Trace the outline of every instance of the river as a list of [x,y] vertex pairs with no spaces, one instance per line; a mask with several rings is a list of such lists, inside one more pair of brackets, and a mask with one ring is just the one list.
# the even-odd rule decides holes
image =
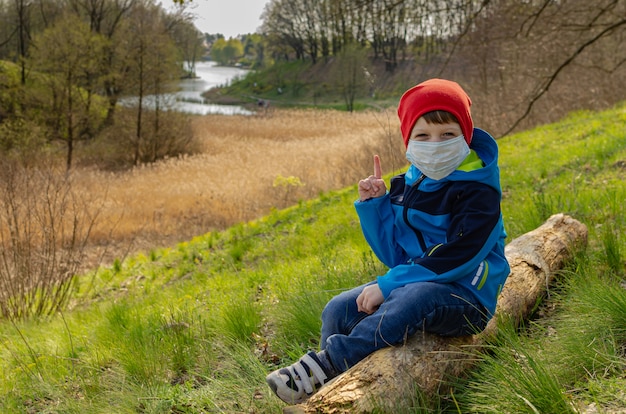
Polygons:
[[[213,62],[196,62],[196,79],[183,79],[177,83],[177,92],[160,95],[158,101],[160,106],[173,110],[187,113],[203,115],[210,114],[220,114],[233,115],[237,114],[250,115],[252,112],[238,105],[222,105],[205,103],[202,93],[213,87],[227,85],[236,78],[245,76],[249,70],[240,68],[220,66]],[[136,106],[138,101],[136,97],[119,99],[120,104],[126,106]],[[149,107],[155,107],[156,96],[152,95],[144,97],[143,105]]]
[[180,90],[175,94],[176,100],[173,109],[183,112],[197,114],[225,114],[229,115],[238,114],[252,114],[252,112],[247,110],[240,106],[234,105],[225,105],[209,104],[205,103],[201,94],[211,88],[218,86],[226,85],[235,79],[246,75],[249,70],[233,67],[218,66],[215,62],[203,62],[196,62],[196,73],[197,77],[193,79],[184,79],[179,82]]

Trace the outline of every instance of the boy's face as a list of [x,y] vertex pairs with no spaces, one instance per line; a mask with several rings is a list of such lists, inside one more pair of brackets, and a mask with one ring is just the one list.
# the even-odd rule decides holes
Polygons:
[[409,140],[427,142],[436,142],[445,141],[462,135],[462,131],[460,125],[455,122],[440,124],[429,123],[422,117],[420,117],[415,124],[409,137]]

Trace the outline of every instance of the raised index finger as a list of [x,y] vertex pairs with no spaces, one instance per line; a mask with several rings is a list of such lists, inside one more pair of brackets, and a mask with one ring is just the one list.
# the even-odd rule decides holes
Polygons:
[[374,177],[380,179],[382,178],[382,173],[381,168],[380,159],[378,155],[374,155]]

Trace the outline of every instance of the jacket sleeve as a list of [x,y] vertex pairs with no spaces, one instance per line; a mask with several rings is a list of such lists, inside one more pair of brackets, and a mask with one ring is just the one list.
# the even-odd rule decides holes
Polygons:
[[380,261],[388,267],[392,268],[402,263],[406,263],[409,258],[402,247],[396,242],[395,227],[395,219],[390,200],[389,193],[381,197],[370,199],[364,202],[358,201],[355,202],[355,207],[360,220],[362,230],[365,238],[373,251]]

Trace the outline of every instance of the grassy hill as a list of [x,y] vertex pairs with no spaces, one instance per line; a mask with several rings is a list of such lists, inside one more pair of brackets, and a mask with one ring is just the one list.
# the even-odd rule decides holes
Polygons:
[[[198,237],[170,248],[155,249],[78,278],[72,307],[50,319],[0,324],[0,413],[127,413],[280,412],[283,405],[265,386],[264,376],[269,371],[300,356],[306,349],[316,349],[320,326],[319,315],[327,300],[341,290],[369,280],[385,271],[363,239],[352,204],[358,195],[354,186],[281,210],[276,210],[264,218]],[[626,104],[607,111],[573,113],[563,121],[499,139],[505,221],[510,240],[538,226],[553,213],[566,212],[589,226],[589,245],[560,276],[548,299],[538,307],[537,318],[520,333],[504,329],[474,374],[459,383],[454,393],[429,402],[416,395],[413,407],[399,407],[394,412],[419,413],[423,412],[502,413],[626,412],[626,291],[624,287],[626,246]]]

